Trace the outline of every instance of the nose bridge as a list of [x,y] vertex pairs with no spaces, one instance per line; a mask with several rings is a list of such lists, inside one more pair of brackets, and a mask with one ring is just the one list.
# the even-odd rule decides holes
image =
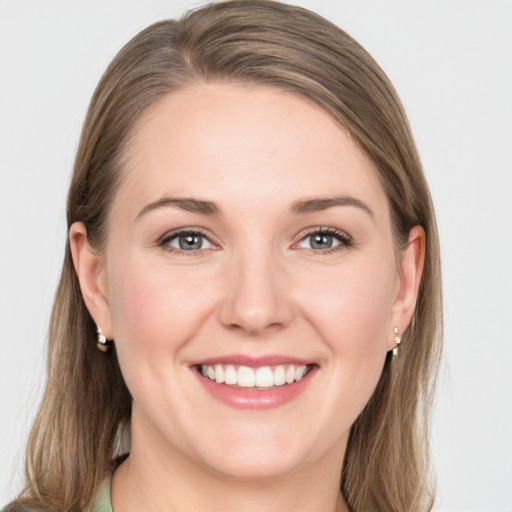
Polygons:
[[234,251],[228,263],[229,269],[226,275],[226,291],[221,309],[221,322],[227,327],[240,329],[252,336],[258,335],[270,329],[276,329],[286,326],[290,321],[292,314],[292,307],[287,293],[286,276],[278,254],[272,250],[271,245],[267,239],[266,244],[250,243]]

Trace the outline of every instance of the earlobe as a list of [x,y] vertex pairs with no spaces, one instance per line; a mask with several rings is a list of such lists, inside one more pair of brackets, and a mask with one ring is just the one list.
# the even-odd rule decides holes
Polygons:
[[69,240],[72,257],[75,270],[80,286],[83,299],[88,310],[97,325],[100,326],[103,332],[107,338],[112,338],[112,331],[110,310],[106,282],[104,262],[100,255],[90,246],[87,235],[87,229],[83,223],[77,222],[71,226],[69,233]]
[[[423,272],[425,256],[425,234],[424,230],[421,226],[417,225],[410,230],[408,240],[406,245],[402,252],[400,264],[400,285],[393,308],[393,313],[392,326],[398,326],[400,332],[404,332],[407,328],[412,318],[416,305]],[[394,340],[394,336],[390,336],[388,349],[392,349],[396,346]]]

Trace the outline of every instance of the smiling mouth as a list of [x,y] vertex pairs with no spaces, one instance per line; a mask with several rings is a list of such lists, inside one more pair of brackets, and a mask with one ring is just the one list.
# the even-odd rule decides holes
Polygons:
[[203,364],[197,366],[198,372],[204,377],[219,384],[223,384],[234,388],[243,389],[266,389],[279,387],[289,385],[300,381],[308,374],[313,365],[305,365],[291,364],[271,366],[263,366],[255,368],[241,365],[221,364],[208,365]]

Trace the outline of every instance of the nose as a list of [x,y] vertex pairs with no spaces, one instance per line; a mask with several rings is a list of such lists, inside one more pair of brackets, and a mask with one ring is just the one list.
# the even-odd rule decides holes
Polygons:
[[259,336],[282,329],[289,325],[293,316],[293,308],[290,296],[290,288],[286,273],[280,264],[268,254],[257,254],[253,253],[241,255],[230,263],[230,268],[226,275],[226,291],[220,306],[219,317],[222,324],[231,330],[237,330],[253,337]]

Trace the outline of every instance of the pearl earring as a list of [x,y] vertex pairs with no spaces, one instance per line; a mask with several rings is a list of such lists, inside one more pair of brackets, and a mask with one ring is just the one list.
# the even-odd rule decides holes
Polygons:
[[103,334],[100,327],[98,325],[97,327],[97,347],[100,351],[105,352],[109,351],[110,346],[110,342]]
[[398,347],[401,342],[401,339],[399,335],[400,333],[399,329],[395,326],[393,329],[395,336],[394,340],[396,344],[395,348],[393,348],[393,356],[397,356],[398,354]]

